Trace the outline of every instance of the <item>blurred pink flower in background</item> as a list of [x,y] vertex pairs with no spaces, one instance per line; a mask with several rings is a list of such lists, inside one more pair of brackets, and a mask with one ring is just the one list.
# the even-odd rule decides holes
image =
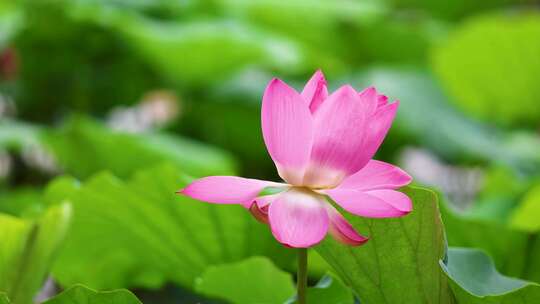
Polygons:
[[8,48],[1,52],[0,53],[0,80],[11,80],[16,78],[18,70],[18,57],[16,52],[14,48]]
[[[279,79],[273,79],[266,88],[262,104],[262,132],[267,149],[277,168],[279,174],[286,183],[281,183],[230,176],[210,176],[196,180],[178,192],[195,199],[218,204],[240,204],[249,209],[256,218],[270,225],[274,237],[280,242],[288,246],[301,248],[310,247],[320,242],[328,232],[337,240],[350,245],[361,245],[368,239],[359,234],[328,200],[328,196],[345,210],[355,215],[373,218],[399,217],[408,214],[412,209],[411,199],[396,189],[411,183],[411,177],[398,167],[372,159],[387,133],[395,116],[399,102],[389,104],[386,96],[378,94],[375,88],[371,87],[359,92],[349,85],[345,85],[329,95],[323,73],[318,70],[308,82],[300,94]],[[261,192],[268,187],[282,188],[280,193],[261,196]]]

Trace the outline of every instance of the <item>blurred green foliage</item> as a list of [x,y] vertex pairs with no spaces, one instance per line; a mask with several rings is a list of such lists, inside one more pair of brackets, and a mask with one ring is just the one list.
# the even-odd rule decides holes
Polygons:
[[137,170],[164,162],[170,162],[187,174],[194,176],[217,175],[232,174],[235,170],[235,161],[224,152],[172,134],[154,132],[138,134],[131,134],[124,132],[111,130],[98,122],[82,117],[75,117],[67,122],[60,128],[44,133],[42,139],[44,146],[49,149],[64,170],[80,178],[86,178],[98,171],[108,170],[121,177],[129,177]]
[[525,4],[526,0],[504,0],[482,1],[477,1],[457,0],[440,2],[442,1],[418,0],[390,0],[390,2],[395,4],[398,8],[413,10],[417,10],[439,18],[453,20],[466,17],[486,11],[497,9],[510,7],[513,5],[517,6],[521,4]]
[[0,249],[0,290],[5,291],[7,296],[13,303],[32,304],[34,296],[41,287],[48,273],[50,265],[54,262],[54,258],[69,228],[72,210],[70,204],[64,203],[49,209],[41,218],[34,220],[23,220],[7,215],[0,215],[0,235],[2,242]]
[[[98,304],[106,304],[110,303],[121,304],[140,304],[141,302],[132,293],[127,290],[119,290],[98,292],[81,285],[76,285],[41,303],[50,304],[85,304],[89,303]],[[0,293],[0,304],[13,304],[21,302],[11,302],[9,298]]]
[[4,119],[0,122],[0,146],[3,148],[18,151],[22,150],[26,146],[34,145],[35,144],[39,144],[39,137],[41,133],[41,128],[34,125],[12,120]]
[[97,292],[80,285],[76,285],[63,292],[57,296],[44,302],[46,304],[82,304],[87,303],[104,304],[108,303],[123,304],[140,304],[141,302],[130,292],[126,290],[121,290],[102,292]]
[[519,206],[514,212],[511,218],[511,222],[514,227],[527,231],[535,233],[540,231],[540,223],[538,220],[540,216],[540,185],[537,185],[528,192]]
[[32,187],[20,187],[13,190],[0,193],[0,212],[15,216],[26,217],[24,218],[31,217],[41,214],[43,211],[43,207],[40,203],[42,195],[41,191]]
[[481,124],[465,117],[447,104],[447,99],[431,75],[425,71],[413,69],[375,68],[358,75],[355,81],[365,86],[371,84],[385,92],[392,98],[399,99],[402,103],[400,114],[396,117],[395,128],[390,132],[399,132],[394,140],[388,141],[404,145],[398,139],[404,140],[409,143],[414,142],[428,147],[445,159],[467,163],[489,162],[506,166],[512,167],[519,172],[535,175],[540,169],[540,140],[536,134],[512,132],[508,133],[502,130]]
[[243,304],[255,303],[259,302],[266,303],[284,303],[295,291],[294,283],[290,274],[281,270],[273,265],[270,259],[260,257],[252,257],[252,258],[231,264],[226,264],[207,268],[200,278],[195,281],[195,290],[202,294],[228,300],[232,303]]
[[[46,200],[52,204],[66,200],[72,201],[74,205],[73,224],[67,238],[65,247],[59,256],[53,270],[56,279],[64,286],[80,283],[99,289],[117,288],[126,286],[156,288],[170,281],[192,288],[192,282],[209,265],[236,261],[252,255],[268,255],[281,266],[289,265],[290,252],[282,249],[273,239],[266,227],[258,223],[240,206],[219,206],[197,202],[174,194],[175,190],[182,188],[190,179],[170,165],[158,166],[137,172],[130,180],[123,181],[108,173],[96,174],[82,185],[67,176],[57,179],[46,190]],[[91,248],[84,245],[91,241]]]
[[[537,0],[449,1],[409,0],[297,0],[283,1],[205,0],[201,1],[147,0],[0,0],[0,240],[0,303],[28,303],[37,294],[47,274],[66,291],[46,303],[140,303],[128,290],[96,292],[88,288],[141,288],[157,296],[147,303],[162,303],[165,291],[172,289],[170,302],[220,303],[221,299],[240,304],[256,296],[259,285],[244,292],[235,285],[263,280],[269,302],[294,301],[290,272],[295,270],[292,252],[276,243],[265,226],[255,222],[242,207],[206,205],[173,194],[194,177],[231,174],[275,180],[279,178],[265,148],[260,130],[260,103],[263,90],[271,77],[280,77],[299,89],[316,69],[323,69],[332,90],[347,82],[359,89],[371,85],[401,103],[395,122],[376,159],[407,163],[404,151],[413,146],[441,161],[441,165],[412,164],[430,177],[444,175],[437,168],[473,168],[480,171],[478,185],[464,210],[456,210],[456,202],[415,187],[404,190],[414,199],[415,212],[400,220],[350,219],[354,225],[372,238],[364,247],[347,248],[327,239],[310,254],[312,283],[330,271],[309,293],[310,301],[353,303],[352,294],[368,304],[388,301],[470,303],[499,303],[521,297],[537,301],[538,285],[508,278],[504,275],[540,283],[539,193],[540,169],[540,15]],[[447,249],[446,246],[479,248],[490,256],[470,249]],[[426,180],[446,191],[448,185]],[[150,94],[166,91],[170,98]]]
[[48,121],[73,109],[98,113],[104,113],[109,109],[111,104],[131,104],[147,90],[157,84],[157,77],[145,63],[136,57],[125,41],[120,38],[117,33],[110,31],[96,23],[83,20],[78,20],[67,15],[66,7],[54,1],[29,1],[21,7],[25,20],[14,41],[21,61],[19,73],[21,78],[16,87],[17,104],[21,114],[33,120]]
[[321,303],[319,304],[326,303],[353,304],[355,300],[351,291],[337,276],[331,273],[328,273],[320,279],[315,286],[308,288],[307,295],[307,299],[308,303]]
[[536,12],[521,12],[523,13],[489,15],[472,18],[458,28],[449,39],[435,50],[433,58],[435,70],[459,107],[465,111],[491,124],[495,124],[537,127],[540,120],[540,110],[538,97],[540,93],[538,82],[540,74],[540,14]]
[[451,248],[448,253],[448,262],[444,264],[441,260],[441,265],[451,282],[452,289],[455,293],[458,303],[469,303],[473,304],[486,303],[517,303],[532,304],[540,301],[540,284],[538,284],[504,276],[498,273],[494,267],[492,261],[481,251],[472,249],[456,248]]

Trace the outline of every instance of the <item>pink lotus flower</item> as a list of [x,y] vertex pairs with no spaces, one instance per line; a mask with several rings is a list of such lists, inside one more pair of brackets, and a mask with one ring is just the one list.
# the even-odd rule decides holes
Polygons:
[[[379,94],[372,86],[359,93],[348,84],[329,95],[323,74],[318,70],[308,82],[300,94],[279,79],[273,79],[265,90],[262,106],[262,132],[267,149],[277,168],[279,174],[286,183],[281,183],[230,176],[210,176],[196,180],[178,192],[198,200],[222,204],[241,204],[250,210],[256,218],[270,225],[273,234],[278,241],[290,247],[306,248],[319,243],[328,232],[337,240],[350,245],[359,245],[366,242],[367,238],[357,233],[351,225],[328,201],[328,196],[345,210],[359,216],[374,218],[398,217],[408,214],[412,209],[411,199],[396,189],[411,183],[411,177],[401,169],[390,164],[371,159],[384,139],[394,119],[399,102],[388,104],[388,97]],[[276,194],[259,195],[266,187],[276,187],[284,190]]]

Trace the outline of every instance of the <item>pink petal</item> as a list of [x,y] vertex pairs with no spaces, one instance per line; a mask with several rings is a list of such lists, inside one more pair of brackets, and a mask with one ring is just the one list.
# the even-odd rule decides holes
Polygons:
[[364,192],[363,191],[348,189],[340,189],[336,188],[325,191],[334,201],[347,211],[353,214],[366,217],[375,218],[400,217],[409,213],[412,209],[412,203],[409,197],[399,191],[391,190],[372,190]]
[[268,216],[268,206],[260,207],[257,203],[253,203],[249,208],[249,210],[256,220],[257,220],[262,223],[267,224],[269,223]]
[[342,87],[328,97],[314,115],[314,132],[315,136],[311,156],[311,162],[304,178],[304,184],[315,187],[326,187],[338,185],[342,178],[357,171],[364,166],[367,161],[363,151],[363,131],[366,127],[366,117],[369,104],[361,102],[360,98],[353,88],[347,85]]
[[280,193],[275,194],[267,195],[257,197],[254,202],[249,203],[244,205],[252,214],[258,221],[268,224],[268,212],[269,206],[273,201],[279,197]]
[[278,241],[290,247],[305,248],[310,247],[320,242],[325,236],[328,230],[329,220],[325,207],[326,202],[323,196],[310,192],[294,189],[292,189],[279,195],[277,199],[270,204],[268,213],[271,229],[273,234]]
[[359,97],[362,103],[366,104],[367,113],[374,113],[377,108],[378,101],[378,97],[376,89],[373,87],[368,87],[358,94]]
[[233,176],[210,176],[196,180],[183,189],[177,192],[198,200],[211,203],[226,204],[248,204],[250,205],[257,196],[265,187],[274,186],[282,186],[282,184],[266,181],[244,178]]
[[368,238],[363,236],[359,234],[345,218],[333,207],[328,204],[327,206],[327,210],[330,221],[330,225],[329,232],[336,240],[345,244],[353,246],[358,246],[363,244],[368,241]]
[[376,189],[396,189],[404,186],[408,184],[412,181],[412,177],[410,176],[404,171],[398,167],[381,161],[374,160],[370,160],[367,165],[354,174],[345,178],[338,188],[343,189],[369,190]]
[[388,102],[388,97],[384,95],[380,94],[382,95],[378,95],[377,100],[377,108],[381,107],[387,104]]
[[362,163],[362,168],[367,162],[367,161],[373,157],[386,136],[392,124],[399,106],[399,101],[395,102],[377,109],[374,115],[369,118],[367,132],[362,149],[362,155],[364,159],[358,163]]
[[282,178],[291,184],[301,184],[303,173],[308,162],[313,139],[313,123],[311,114],[308,107],[301,96],[293,89],[278,79],[273,79],[267,87],[263,97],[262,112],[262,127],[264,140],[270,155],[275,163],[279,173]]
[[260,208],[262,208],[268,205],[279,197],[280,193],[276,193],[278,194],[274,194],[257,197],[255,201]]
[[311,112],[314,113],[320,105],[328,96],[327,83],[322,72],[318,69],[307,83],[302,92],[301,95],[308,104]]

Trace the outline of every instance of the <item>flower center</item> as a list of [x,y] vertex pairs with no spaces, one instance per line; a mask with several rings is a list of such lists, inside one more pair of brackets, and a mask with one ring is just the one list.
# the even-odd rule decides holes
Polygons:
[[292,186],[288,191],[289,193],[294,195],[298,195],[299,198],[308,196],[310,197],[314,197],[319,200],[324,201],[325,199],[324,195],[320,194],[317,190],[320,190],[315,188],[304,186]]
[[303,186],[316,190],[329,189],[337,187],[341,183],[344,178],[346,174],[341,170],[337,170],[333,168],[330,168],[319,165],[316,165],[312,163],[307,169],[304,175],[303,180]]

